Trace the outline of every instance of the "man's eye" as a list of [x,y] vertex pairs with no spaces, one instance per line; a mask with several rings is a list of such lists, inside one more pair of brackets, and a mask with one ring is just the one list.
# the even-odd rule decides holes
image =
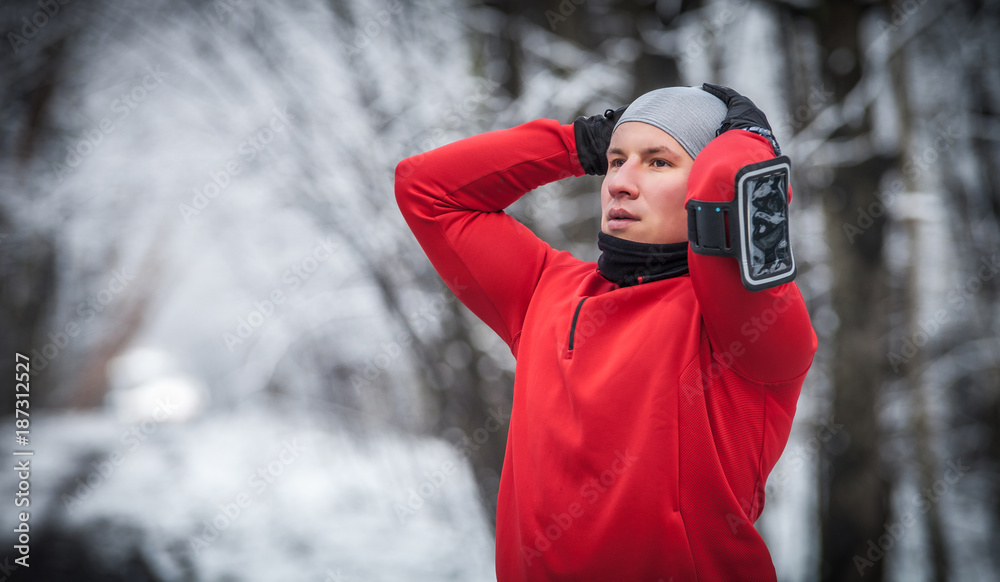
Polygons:
[[667,161],[662,159],[654,159],[653,162],[654,167],[660,168],[669,167],[671,166],[670,162]]
[[612,159],[609,164],[610,167],[620,167],[624,162],[625,161],[619,158],[615,158],[617,159]]

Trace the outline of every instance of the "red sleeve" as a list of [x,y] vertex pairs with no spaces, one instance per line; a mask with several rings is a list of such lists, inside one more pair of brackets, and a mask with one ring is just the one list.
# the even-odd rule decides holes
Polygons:
[[461,301],[500,336],[516,355],[518,339],[528,305],[543,268],[556,252],[527,228],[501,211],[524,194],[546,183],[584,174],[576,154],[573,127],[553,120],[538,120],[514,128],[481,134],[402,160],[395,169],[395,199],[407,223],[440,276]]
[[[794,282],[756,292],[747,291],[741,281],[738,264],[733,258],[702,255],[689,251],[689,267],[694,288],[712,347],[720,364],[731,365],[741,375],[758,382],[771,383],[789,380],[803,374],[811,364],[817,343],[802,296]],[[769,141],[759,135],[740,130],[731,130],[714,139],[698,155],[690,173],[688,185],[688,199],[726,202],[734,199],[736,173],[742,166],[774,158]]]

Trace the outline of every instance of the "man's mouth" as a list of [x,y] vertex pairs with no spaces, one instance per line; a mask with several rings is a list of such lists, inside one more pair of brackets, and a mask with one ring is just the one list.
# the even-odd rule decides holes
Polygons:
[[610,208],[607,213],[607,226],[609,230],[621,230],[626,228],[632,224],[639,221],[638,217],[622,208]]

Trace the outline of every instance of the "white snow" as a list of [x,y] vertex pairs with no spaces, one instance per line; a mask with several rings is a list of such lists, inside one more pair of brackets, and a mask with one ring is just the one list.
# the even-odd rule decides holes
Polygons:
[[[146,422],[125,425],[103,414],[38,416],[32,422],[31,518],[35,539],[44,534],[43,522],[77,534],[80,544],[99,557],[110,557],[135,545],[162,580],[181,580],[184,562],[191,561],[201,580],[324,580],[329,570],[346,580],[493,580],[493,540],[467,460],[442,441],[384,433],[362,441],[313,418],[284,418],[276,409],[250,408],[185,424]],[[142,533],[141,539],[122,539],[109,524],[134,524]],[[16,488],[13,470],[0,474],[0,487],[8,491]],[[4,507],[4,523],[10,523],[9,504]]]

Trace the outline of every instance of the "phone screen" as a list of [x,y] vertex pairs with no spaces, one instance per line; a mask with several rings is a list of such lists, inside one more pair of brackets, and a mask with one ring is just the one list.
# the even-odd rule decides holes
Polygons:
[[750,286],[762,289],[784,283],[794,278],[795,268],[790,242],[788,219],[788,193],[790,165],[787,157],[782,157],[743,168],[737,176],[737,182],[743,234],[741,244],[742,267],[744,280]]

